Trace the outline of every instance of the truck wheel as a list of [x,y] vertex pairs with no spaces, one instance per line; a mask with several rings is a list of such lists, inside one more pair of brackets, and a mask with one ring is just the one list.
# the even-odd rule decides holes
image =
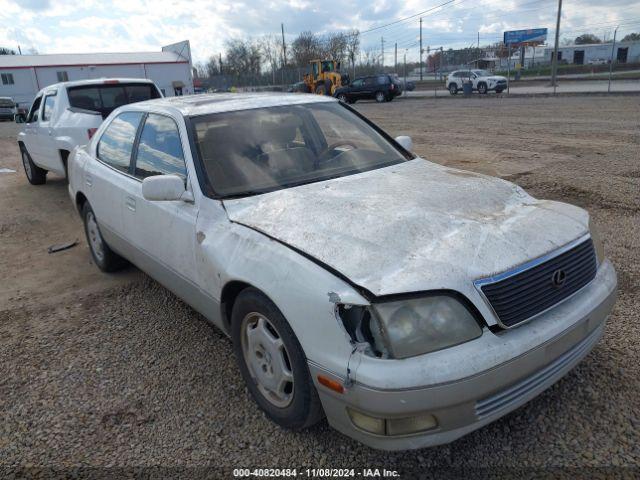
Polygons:
[[326,92],[325,87],[323,84],[320,84],[316,86],[315,93],[319,95],[325,95]]
[[482,82],[481,81],[478,85],[477,89],[479,94],[486,94],[487,92],[487,87],[486,83]]
[[88,202],[85,202],[82,209],[82,215],[88,244],[94,261],[100,270],[104,272],[113,272],[121,269],[128,263],[124,259],[110,249],[110,248],[104,240],[102,236],[94,213]]
[[21,147],[21,151],[22,161],[26,176],[29,182],[33,185],[40,185],[46,183],[46,177],[47,171],[41,168],[34,164],[32,160],[25,147]]
[[384,93],[385,92],[379,91],[377,93],[376,91],[375,98],[376,102],[381,103],[385,102],[386,101],[386,97]]
[[309,372],[305,355],[293,331],[285,318],[273,302],[258,290],[253,288],[247,288],[240,293],[233,306],[231,325],[231,333],[235,357],[249,391],[258,405],[272,421],[284,428],[298,430],[306,428],[316,423],[322,418],[323,414],[318,395]]

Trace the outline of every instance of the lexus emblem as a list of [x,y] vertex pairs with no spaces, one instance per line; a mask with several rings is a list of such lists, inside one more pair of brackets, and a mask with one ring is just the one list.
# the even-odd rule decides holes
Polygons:
[[551,281],[554,287],[559,288],[561,288],[564,284],[566,280],[566,273],[563,269],[559,269],[555,271],[554,271],[551,277]]

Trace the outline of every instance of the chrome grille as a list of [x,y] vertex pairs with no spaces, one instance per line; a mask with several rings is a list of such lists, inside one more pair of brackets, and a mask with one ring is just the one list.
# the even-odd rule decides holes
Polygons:
[[484,279],[476,282],[498,317],[500,323],[505,327],[512,327],[546,310],[573,294],[586,285],[596,276],[597,262],[592,240],[588,238],[557,255],[543,261],[534,261],[530,267],[524,266],[514,269],[513,274],[509,272],[490,279]]

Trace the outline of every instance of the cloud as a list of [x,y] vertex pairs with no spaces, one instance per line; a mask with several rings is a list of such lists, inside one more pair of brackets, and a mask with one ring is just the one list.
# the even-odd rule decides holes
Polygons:
[[[387,61],[392,61],[394,44],[412,60],[418,56],[419,16],[382,28],[377,28],[428,9],[443,0],[425,4],[423,0],[406,0],[402,2],[387,0],[343,0],[339,2],[317,2],[310,0],[194,0],[187,2],[176,0],[25,0],[1,0],[0,24],[11,27],[0,29],[0,45],[15,48],[19,43],[24,50],[31,47],[43,53],[102,51],[159,51],[161,46],[185,39],[191,40],[194,60],[204,60],[223,51],[226,39],[251,36],[255,39],[267,34],[280,34],[280,23],[284,23],[286,37],[289,42],[300,32],[306,30],[321,34],[336,29],[377,29],[361,36],[362,48],[379,52],[382,36],[385,42]],[[423,14],[423,46],[455,48],[475,43],[479,31],[482,44],[499,41],[505,29],[547,27],[551,36],[555,25],[555,0],[455,0],[449,4]],[[625,23],[618,33],[623,35],[632,31],[640,31],[640,21],[630,22],[640,19],[640,0],[610,0],[605,4],[598,0],[581,0],[580,4],[566,1],[563,8],[562,37],[573,38],[581,33],[592,32],[602,37],[607,33],[611,34],[617,23]]]

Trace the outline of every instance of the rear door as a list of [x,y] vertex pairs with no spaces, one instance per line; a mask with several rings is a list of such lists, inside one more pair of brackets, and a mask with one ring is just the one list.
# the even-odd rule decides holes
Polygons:
[[143,112],[122,112],[113,119],[102,133],[95,145],[95,149],[92,153],[93,161],[87,163],[85,169],[85,190],[91,206],[96,216],[102,234],[109,245],[119,253],[129,258],[132,253],[130,236],[124,226],[122,217],[127,182],[132,181],[130,173],[133,148],[138,130],[143,116]]
[[185,183],[186,188],[189,184],[184,152],[188,149],[188,142],[183,140],[176,120],[169,116],[156,113],[149,113],[144,120],[138,143],[134,151],[134,158],[132,170],[133,176],[124,182],[125,195],[123,213],[124,227],[132,239],[137,255],[135,260],[138,265],[168,287],[178,293],[184,292],[183,288],[195,285],[189,278],[193,278],[196,271],[195,254],[195,234],[197,214],[196,204],[183,201],[147,201],[142,194],[142,182],[146,177],[171,174],[179,176]]

